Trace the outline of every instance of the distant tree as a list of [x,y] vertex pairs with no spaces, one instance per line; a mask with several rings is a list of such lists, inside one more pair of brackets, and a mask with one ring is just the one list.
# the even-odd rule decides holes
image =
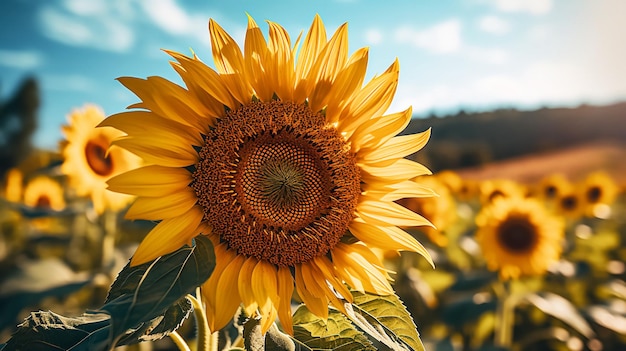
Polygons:
[[31,140],[33,132],[37,129],[37,112],[40,104],[39,91],[37,81],[33,78],[26,78],[13,96],[5,101],[0,101],[0,178],[3,178],[7,170],[18,165],[23,160],[28,156],[33,149]]

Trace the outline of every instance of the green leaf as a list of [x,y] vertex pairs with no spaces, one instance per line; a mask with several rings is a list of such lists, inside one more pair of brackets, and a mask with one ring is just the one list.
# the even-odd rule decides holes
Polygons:
[[540,295],[536,293],[529,294],[523,297],[525,300],[533,304],[543,312],[559,319],[572,327],[586,337],[589,338],[593,337],[595,334],[591,327],[570,301],[563,297],[553,293],[545,292]]
[[343,351],[356,350],[375,350],[372,344],[363,333],[356,329],[354,325],[339,311],[332,309],[329,312],[328,320],[325,321],[309,311],[304,304],[298,308],[293,316],[294,330],[294,338],[304,345],[297,345],[304,350],[305,345],[308,350],[339,350]]
[[348,317],[361,329],[375,339],[391,349],[405,349],[406,347],[416,351],[423,351],[424,347],[422,343],[416,326],[411,316],[402,302],[396,295],[391,295],[383,296],[352,291],[354,301],[351,305],[347,304],[347,307],[352,306],[352,311],[348,308]]
[[[151,322],[156,318],[163,317],[172,306],[207,280],[215,267],[215,258],[211,240],[201,235],[194,239],[194,246],[186,246],[172,253],[158,258],[153,261],[132,268],[129,263],[119,274],[116,280],[112,285],[106,301],[100,310],[105,311],[111,315],[111,333],[112,345],[116,344],[129,330],[141,329],[143,323]],[[160,329],[167,331],[179,325],[179,321],[175,321]],[[181,316],[181,314],[170,310],[170,314]],[[134,340],[124,340],[129,342]]]
[[79,317],[70,318],[62,316],[50,311],[40,311],[38,312],[31,312],[30,316],[21,324],[4,347],[2,351],[25,350],[41,351],[48,350],[74,350],[78,351],[99,350],[106,350],[109,336],[110,316],[103,313],[86,313]]
[[194,246],[185,246],[172,253],[145,264],[134,267],[127,266],[122,270],[113,284],[106,301],[99,311],[86,313],[79,317],[69,318],[50,312],[35,312],[23,322],[2,350],[48,350],[53,349],[64,350],[71,349],[76,351],[89,350],[108,350],[119,344],[131,344],[146,340],[154,340],[162,337],[177,329],[191,311],[191,305],[185,296],[193,291],[209,277],[215,267],[215,259],[212,245],[209,239],[202,235],[194,239]]

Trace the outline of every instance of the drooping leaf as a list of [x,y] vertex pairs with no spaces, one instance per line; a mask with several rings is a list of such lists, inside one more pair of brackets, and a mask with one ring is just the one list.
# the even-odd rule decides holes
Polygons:
[[40,311],[38,312],[31,312],[30,316],[22,323],[4,347],[2,351],[25,350],[41,351],[48,350],[66,350],[70,349],[78,351],[99,350],[105,350],[108,342],[110,322],[110,316],[103,313],[86,313],[79,317],[70,318],[62,316],[50,311]]
[[330,309],[327,321],[325,321],[309,311],[304,304],[298,308],[293,316],[294,332],[294,336],[300,348],[306,350],[339,350],[343,351],[358,350],[375,350],[372,344],[362,332],[356,329],[354,325],[338,310]]
[[563,297],[553,293],[545,292],[540,294],[536,293],[529,294],[525,296],[525,300],[533,304],[545,313],[559,319],[572,327],[586,337],[589,338],[593,337],[595,334],[593,330],[571,302]]
[[[120,273],[111,288],[105,303],[101,310],[111,314],[111,326],[112,344],[116,344],[123,335],[130,329],[140,329],[142,323],[146,323],[165,315],[172,305],[193,291],[208,279],[215,266],[215,258],[212,244],[209,239],[202,235],[194,238],[195,246],[186,246],[170,254],[160,257],[153,261],[138,266],[132,267],[128,264]],[[181,321],[172,321],[160,329],[166,331],[179,324]],[[175,308],[171,313],[179,318],[189,312],[179,311]]]
[[155,318],[150,321],[142,323],[141,326],[132,332],[125,335],[119,340],[118,345],[123,345],[135,343],[138,341],[152,341],[160,339],[166,336],[173,331],[175,331],[187,318],[192,310],[192,303],[186,298],[182,298],[173,305],[168,308],[163,315]]
[[186,246],[146,264],[134,267],[126,266],[113,284],[106,302],[99,311],[90,312],[74,318],[66,317],[50,312],[35,312],[20,325],[18,329],[2,350],[7,351],[28,349],[29,350],[71,349],[76,351],[89,350],[108,350],[119,344],[131,344],[146,340],[154,340],[162,337],[177,329],[188,315],[191,309],[190,302],[184,297],[193,291],[209,277],[215,265],[215,259],[212,244],[206,237],[200,236],[194,240],[194,246]]
[[348,315],[355,324],[376,339],[392,349],[399,349],[424,350],[417,328],[411,316],[402,302],[396,295],[391,295],[383,296],[355,291],[352,292],[354,299],[352,306],[354,312],[353,316],[348,309]]

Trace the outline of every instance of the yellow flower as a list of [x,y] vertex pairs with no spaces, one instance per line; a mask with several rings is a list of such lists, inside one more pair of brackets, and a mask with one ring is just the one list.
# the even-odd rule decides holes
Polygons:
[[50,209],[56,211],[62,211],[66,206],[63,189],[59,182],[47,176],[38,176],[30,180],[29,180],[24,189],[24,204],[29,207],[41,209]]
[[492,180],[486,180],[481,182],[479,187],[480,189],[480,199],[482,204],[487,204],[492,202],[497,199],[501,198],[524,197],[525,195],[524,187],[520,184],[512,180],[506,179],[494,179]]
[[101,214],[107,209],[115,211],[122,209],[134,198],[128,195],[108,191],[106,181],[113,176],[139,166],[140,158],[121,148],[114,146],[110,147],[112,141],[124,134],[113,128],[95,128],[105,117],[103,111],[95,105],[87,105],[82,109],[75,109],[68,117],[69,125],[63,126],[62,130],[66,139],[61,145],[64,160],[60,171],[68,176],[69,184],[76,192],[78,196],[90,197],[97,213]]
[[329,304],[344,309],[336,293],[351,302],[352,297],[345,284],[358,290],[391,295],[388,273],[370,247],[426,253],[420,243],[397,226],[431,225],[426,219],[393,202],[401,198],[423,196],[432,192],[409,180],[429,172],[423,165],[403,158],[423,148],[431,132],[395,137],[411,119],[411,109],[383,116],[396,91],[399,69],[397,60],[385,72],[363,85],[368,57],[367,47],[348,55],[347,25],[342,25],[328,41],[322,21],[317,15],[298,50],[282,26],[270,21],[268,42],[252,18],[248,20],[243,54],[234,39],[212,20],[208,22],[216,71],[194,57],[167,51],[176,61],[171,64],[185,83],[186,89],[157,76],[144,79],[126,77],[118,79],[142,100],[132,107],[144,109],[111,115],[102,125],[113,126],[129,134],[113,143],[139,155],[152,164],[110,179],[110,189],[139,196],[125,216],[160,221],[139,246],[130,263],[138,265],[175,250],[202,232],[214,240],[217,264],[211,278],[202,286],[212,331],[226,325],[241,302],[249,313],[259,313],[264,332],[278,316],[285,330],[292,332],[290,301],[294,290],[313,313],[326,318]]
[[7,172],[5,180],[5,187],[4,196],[7,201],[17,203],[22,201],[23,183],[23,175],[21,171],[16,168],[12,168]]
[[563,174],[559,173],[554,173],[547,176],[541,180],[537,190],[535,192],[535,196],[538,198],[548,202],[553,201],[559,198],[564,191],[568,190],[571,186],[570,182]]
[[590,173],[578,187],[582,194],[581,199],[583,202],[584,211],[589,215],[593,215],[595,210],[602,205],[611,205],[615,200],[619,192],[619,188],[611,176],[602,171],[595,171],[597,172]]
[[452,194],[458,193],[463,184],[463,180],[459,174],[454,171],[450,170],[444,170],[434,174],[434,176],[443,184],[447,187]]
[[551,263],[558,260],[562,251],[562,242],[564,235],[564,227],[562,221],[557,217],[550,215],[538,201],[524,198],[511,198],[507,199],[500,199],[483,208],[476,218],[478,228],[476,238],[480,245],[489,269],[498,270],[500,275],[503,279],[516,278],[522,275],[534,275],[543,274]]
[[556,202],[554,210],[555,213],[570,219],[576,219],[583,215],[583,200],[581,195],[573,186],[566,189],[568,190],[562,190],[560,194],[556,199]]
[[448,239],[444,232],[457,218],[457,211],[455,201],[446,185],[433,176],[426,176],[422,177],[418,177],[415,181],[420,185],[433,190],[439,197],[426,197],[402,199],[398,202],[413,211],[421,214],[432,223],[435,227],[425,227],[419,229],[425,233],[430,241],[437,245],[442,247],[448,245]]

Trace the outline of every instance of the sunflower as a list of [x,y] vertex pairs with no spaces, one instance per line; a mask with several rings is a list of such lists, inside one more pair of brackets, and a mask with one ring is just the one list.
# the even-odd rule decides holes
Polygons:
[[540,202],[532,199],[518,198],[509,198],[507,199],[499,199],[483,208],[476,218],[477,229],[476,238],[480,245],[489,269],[498,270],[502,279],[516,278],[522,275],[535,275],[544,273],[552,262],[557,261],[562,251],[562,242],[564,235],[564,225],[558,217],[549,214]]
[[24,197],[23,201],[26,206],[39,209],[48,209],[56,211],[62,211],[66,206],[63,188],[59,183],[59,182],[47,176],[42,175],[34,178],[28,181],[24,189]]
[[543,178],[540,182],[537,188],[534,192],[534,195],[538,198],[548,202],[555,201],[564,191],[568,190],[571,186],[570,182],[564,174],[558,173],[553,173]]
[[69,125],[63,126],[62,131],[66,139],[61,144],[62,152],[64,159],[61,169],[62,173],[68,176],[69,184],[76,192],[78,196],[91,197],[96,212],[100,214],[107,209],[115,211],[122,209],[134,198],[128,195],[108,191],[106,182],[110,177],[139,166],[140,158],[121,148],[114,146],[110,147],[113,140],[123,135],[123,133],[113,128],[95,128],[105,117],[104,112],[98,107],[94,105],[87,105],[80,109],[75,109],[68,116]]
[[434,227],[425,227],[419,229],[424,232],[430,241],[437,245],[442,247],[448,245],[448,239],[445,233],[446,229],[457,219],[457,213],[456,204],[448,187],[436,178],[431,176],[418,177],[415,181],[420,185],[433,190],[439,197],[432,197],[410,198],[399,200],[399,203],[411,210],[420,213],[432,223]]
[[570,219],[576,219],[583,215],[584,208],[583,207],[583,199],[581,194],[572,186],[562,191],[560,195],[555,200],[554,212],[559,215],[563,216]]
[[524,197],[525,195],[525,191],[522,185],[510,179],[495,179],[491,180],[486,180],[481,182],[479,186],[481,204],[488,204],[499,198]]
[[602,171],[597,171],[587,175],[587,176],[579,187],[582,194],[581,199],[582,200],[585,213],[589,215],[593,215],[595,210],[600,206],[605,205],[612,205],[618,194],[619,188],[611,176]]
[[450,170],[444,170],[436,173],[434,175],[439,181],[441,183],[445,185],[449,190],[452,194],[457,193],[462,186],[463,180],[459,174],[454,171]]
[[130,262],[135,266],[175,250],[202,232],[214,241],[217,264],[212,275],[202,287],[211,329],[218,330],[227,324],[240,304],[250,313],[259,313],[263,332],[278,318],[286,331],[292,332],[290,299],[294,290],[313,313],[326,319],[329,303],[344,311],[340,296],[351,302],[353,297],[345,284],[354,289],[384,295],[393,293],[387,270],[369,247],[420,252],[428,256],[421,244],[397,226],[431,225],[425,218],[393,202],[401,198],[427,196],[433,192],[409,180],[430,172],[427,168],[404,157],[421,149],[430,137],[430,130],[414,135],[395,136],[410,122],[411,110],[383,115],[391,102],[397,86],[399,67],[397,60],[384,72],[363,85],[369,51],[365,47],[348,56],[347,24],[342,25],[328,41],[322,20],[316,15],[297,55],[299,40],[294,46],[284,28],[270,21],[268,41],[253,19],[249,16],[243,53],[233,38],[211,19],[209,27],[215,70],[202,63],[195,55],[191,57],[167,50],[174,60],[172,65],[187,86],[183,88],[158,76],[145,79],[125,77],[118,79],[142,100],[132,110],[113,115],[100,125],[115,127],[129,134],[113,143],[141,156],[151,164],[110,179],[109,189],[139,196],[125,216],[131,219],[161,220],[144,239]]

